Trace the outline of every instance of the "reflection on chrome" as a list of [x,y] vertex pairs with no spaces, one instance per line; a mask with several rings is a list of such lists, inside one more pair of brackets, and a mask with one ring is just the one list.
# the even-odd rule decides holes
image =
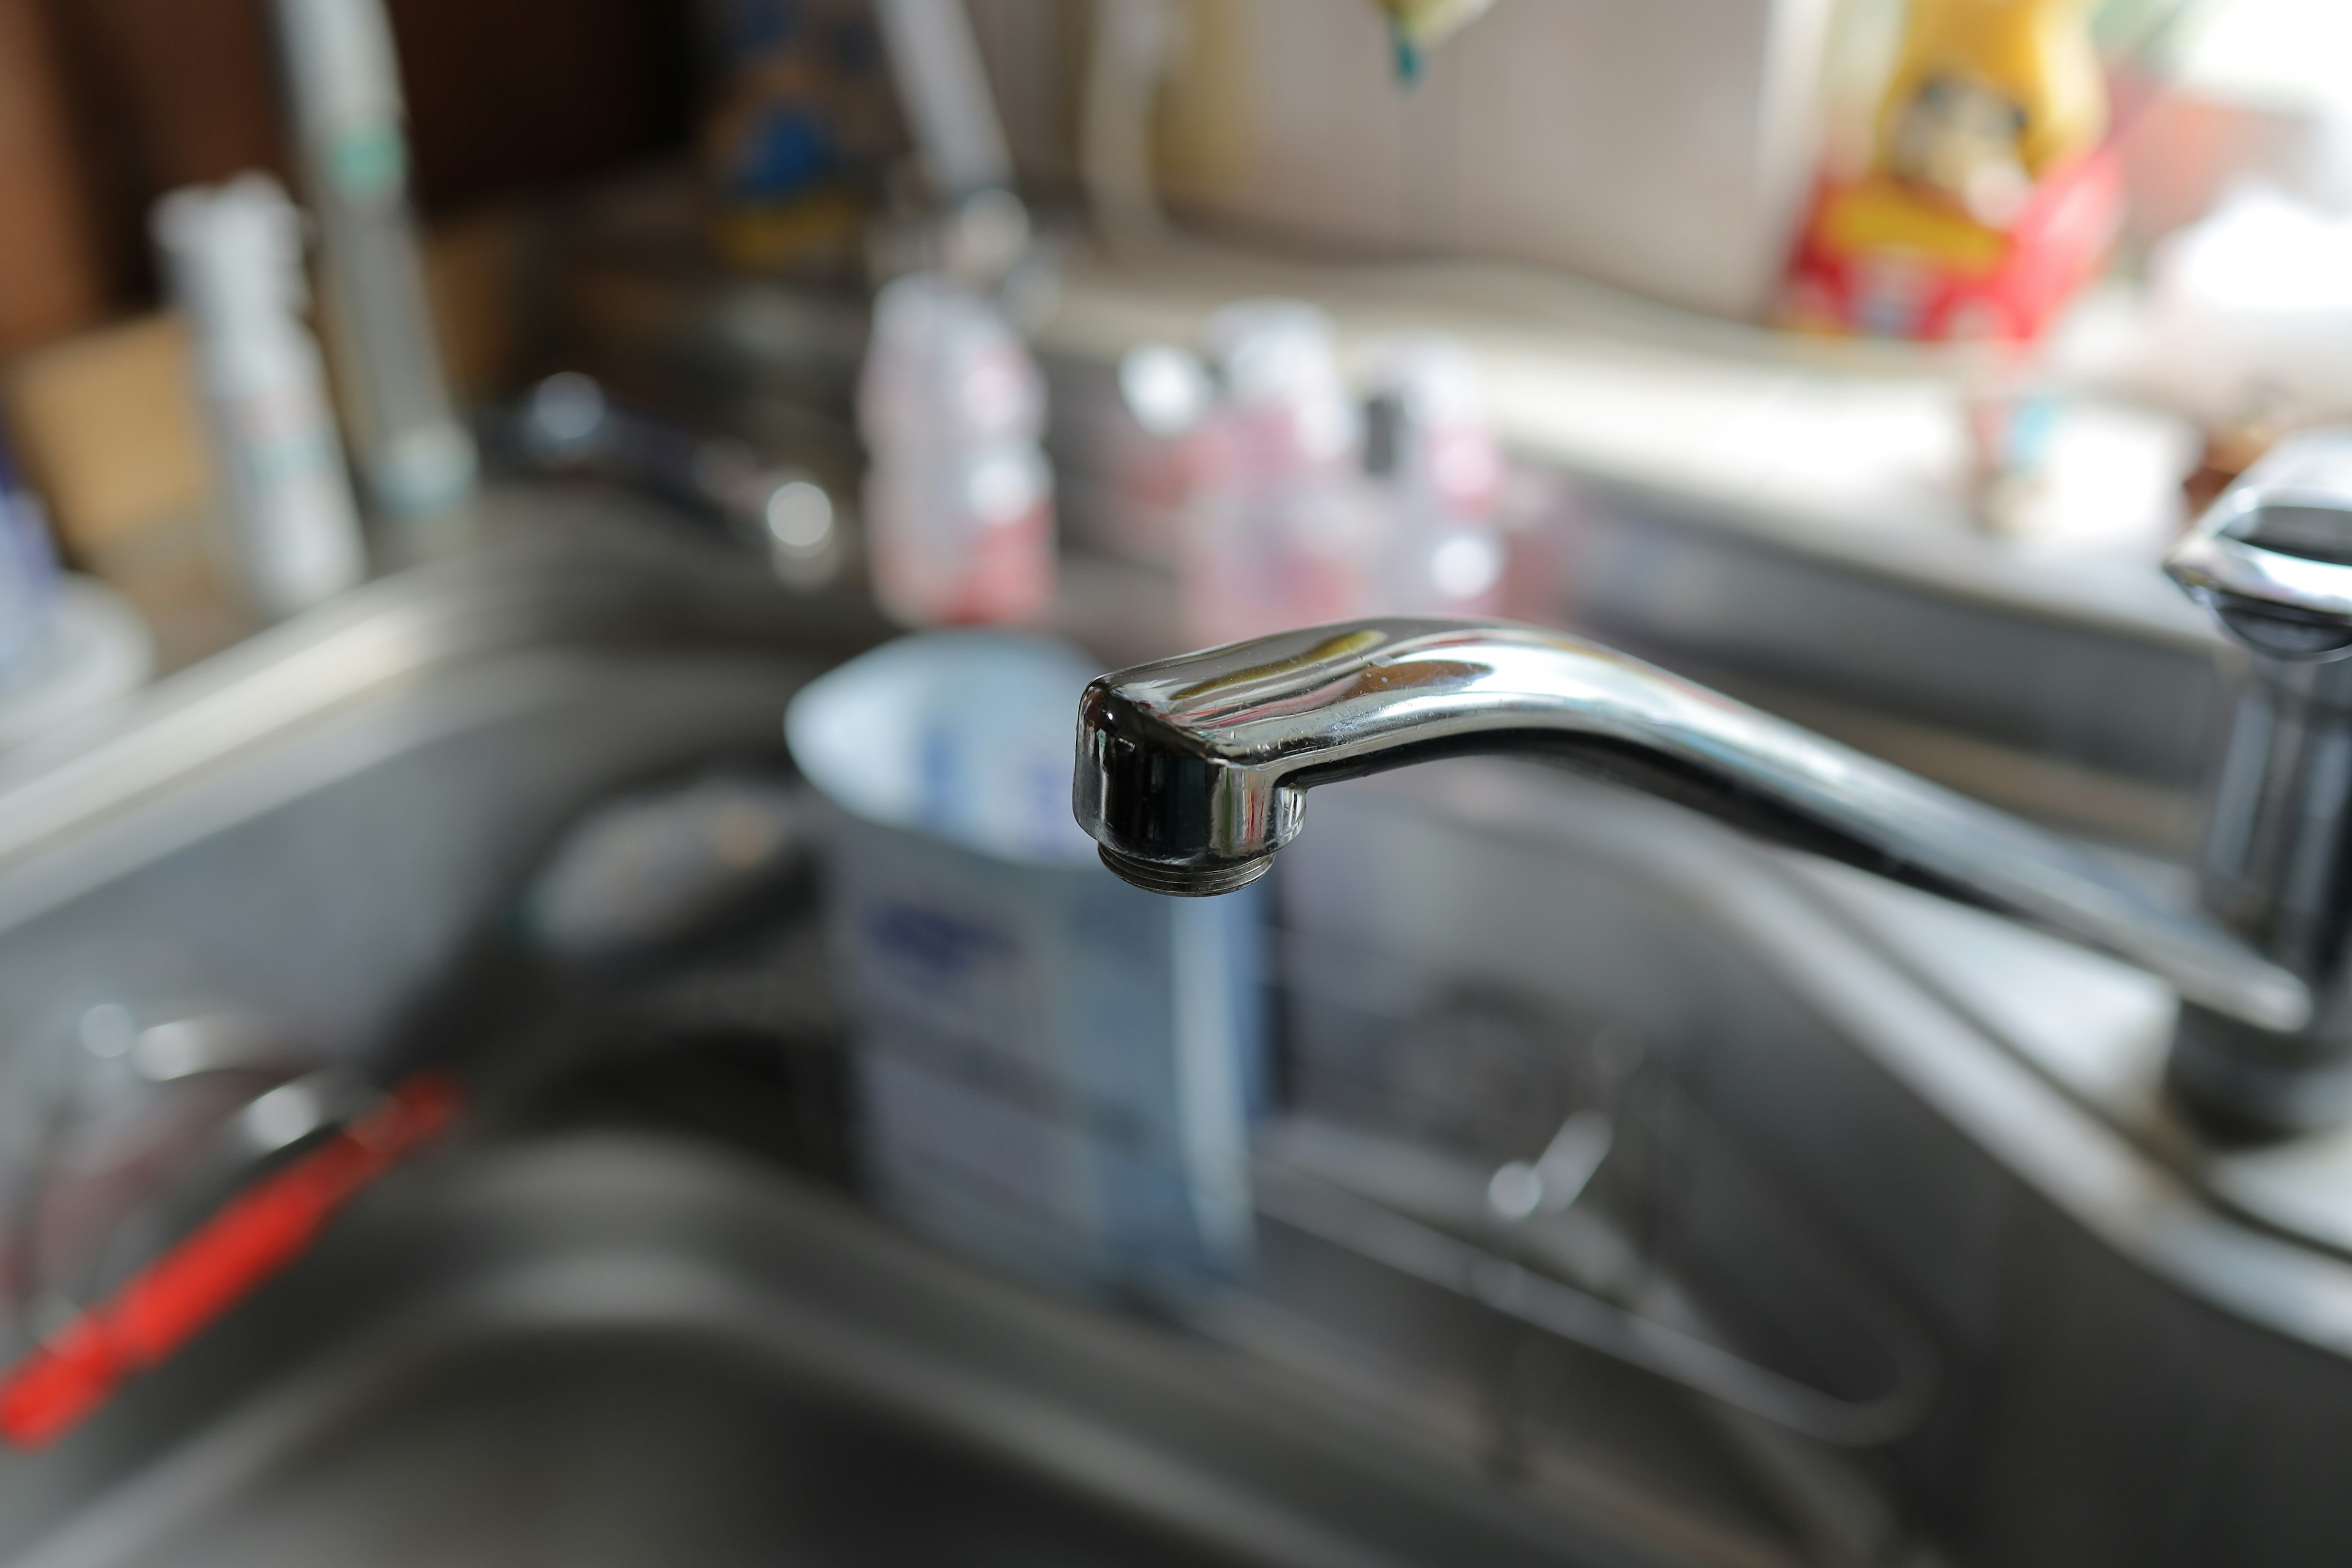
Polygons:
[[1545,756],[1678,801],[1767,837],[2033,923],[2145,967],[2172,983],[2186,998],[2266,1030],[2302,1028],[2311,1009],[2305,984],[2203,916],[2162,907],[2074,845],[1959,795],[1612,650],[1557,632],[1517,625],[1386,618],[1287,633],[1136,668],[1096,679],[1081,700],[1074,789],[1075,812],[1112,870],[1139,886],[1170,894],[1213,895],[1254,880],[1299,829],[1307,788],[1443,756],[1512,752]]

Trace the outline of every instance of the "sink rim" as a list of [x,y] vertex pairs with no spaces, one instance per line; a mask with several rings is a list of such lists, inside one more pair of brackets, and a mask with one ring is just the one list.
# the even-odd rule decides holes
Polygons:
[[167,678],[118,705],[0,755],[0,876],[99,822],[170,791],[306,722],[393,687],[499,654],[584,645],[644,645],[847,657],[892,634],[871,605],[849,591],[807,593],[784,587],[741,552],[688,536],[645,503],[606,491],[535,487],[490,490],[473,533],[439,556],[390,574]]

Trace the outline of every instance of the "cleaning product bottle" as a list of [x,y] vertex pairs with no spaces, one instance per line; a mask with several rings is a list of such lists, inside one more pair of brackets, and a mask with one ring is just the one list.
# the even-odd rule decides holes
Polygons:
[[408,153],[397,58],[383,0],[275,0],[289,104],[301,157],[304,187],[320,234],[322,304],[362,473],[375,513],[389,519],[423,519],[446,512],[473,491],[479,464],[471,435],[456,416],[442,367],[407,196]]
[[342,451],[326,395],[321,358],[299,314],[306,299],[299,218],[282,189],[268,175],[248,174],[217,189],[182,189],[159,202],[152,224],[176,299],[189,320],[218,476],[223,552],[251,611],[265,621],[289,616],[358,583],[366,571],[360,528]]
[[712,238],[720,257],[735,268],[816,279],[853,277],[863,260],[865,232],[880,191],[886,163],[904,141],[874,11],[867,0],[703,0],[709,97],[701,128],[703,163],[709,183]]
[[1825,179],[1792,268],[1787,316],[1799,328],[1929,340],[2032,340],[2103,261],[2121,215],[2121,175],[2101,142],[2105,127],[2105,86],[2090,33],[2090,0],[1915,0],[1877,114],[1869,165],[1859,176]]
[[1382,563],[1381,521],[1362,474],[1362,430],[1359,411],[1339,371],[1330,320],[1316,307],[1290,300],[1258,300],[1230,306],[1211,318],[1203,333],[1220,395],[1194,438],[1195,482],[1183,523],[1181,600],[1186,636],[1197,644],[1217,644],[1362,614],[1371,602]]
[[1506,548],[1501,523],[1505,468],[1501,450],[1485,416],[1475,363],[1462,343],[1439,336],[1398,337],[1373,346],[1364,460],[1386,515],[1387,559],[1373,608],[1383,613],[1463,616],[1496,615],[1501,606]]
[[1880,110],[1877,159],[1882,171],[1945,197],[1987,224],[2001,226],[2017,216],[2035,181],[2095,145],[2106,124],[2104,79],[2089,32],[2090,0],[1914,0],[1901,51]]
[[915,274],[892,281],[877,297],[872,336],[858,393],[858,417],[870,461],[866,494],[867,544],[876,591],[887,612],[908,625],[1022,622],[1039,616],[1051,597],[1055,579],[1052,475],[1040,445],[1045,409],[1045,383],[1025,346],[988,300],[970,287],[937,274]]

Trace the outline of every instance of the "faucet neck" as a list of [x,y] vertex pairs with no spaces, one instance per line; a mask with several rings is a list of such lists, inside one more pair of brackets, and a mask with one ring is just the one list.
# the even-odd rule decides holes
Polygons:
[[2205,916],[2161,907],[2068,841],[1613,651],[1542,627],[1396,618],[1308,629],[1147,665],[1096,680],[1081,701],[1074,809],[1115,872],[1155,891],[1210,894],[1254,879],[1301,827],[1306,793],[1319,784],[1468,752],[1538,755],[1669,797],[1769,837],[2036,923],[2148,968],[2210,1009],[2270,1031],[2303,1028],[2310,1012],[2306,985]]

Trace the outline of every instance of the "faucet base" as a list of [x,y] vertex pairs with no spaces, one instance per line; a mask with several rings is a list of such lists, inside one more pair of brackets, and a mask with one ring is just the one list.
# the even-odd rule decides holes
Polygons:
[[2282,1035],[2252,1028],[2194,1005],[2183,1005],[2166,1072],[2170,1091],[2200,1129],[2221,1144],[2234,1145],[2273,1142],[2340,1127],[2352,1114],[2352,1062],[2340,1047],[2308,1035]]

